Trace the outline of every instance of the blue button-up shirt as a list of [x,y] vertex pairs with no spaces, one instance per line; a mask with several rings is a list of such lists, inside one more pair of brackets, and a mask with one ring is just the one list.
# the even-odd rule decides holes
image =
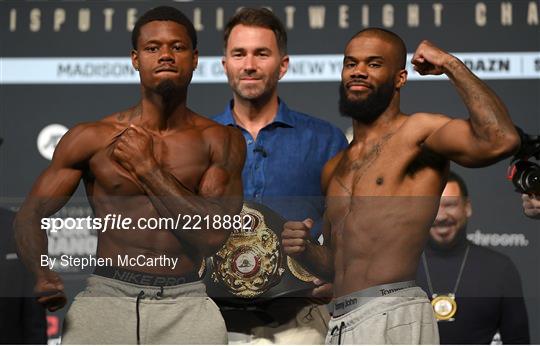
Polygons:
[[[247,145],[246,161],[242,173],[243,185],[245,198],[268,206],[278,212],[287,220],[303,220],[308,217],[317,221],[321,217],[323,210],[321,183],[321,175],[324,164],[347,146],[347,141],[341,130],[326,121],[289,109],[285,103],[280,100],[278,111],[273,121],[260,130],[255,141],[250,133],[237,124],[232,113],[232,100],[223,113],[213,119],[219,123],[237,127],[242,131]],[[315,237],[320,227],[315,227],[312,233]]]

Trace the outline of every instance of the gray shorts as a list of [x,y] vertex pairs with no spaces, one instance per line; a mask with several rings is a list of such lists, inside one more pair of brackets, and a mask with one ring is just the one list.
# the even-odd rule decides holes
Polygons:
[[[369,288],[370,295],[363,294],[366,289],[347,296],[336,299],[338,307],[345,307],[342,315],[335,314],[330,321],[325,344],[439,344],[439,337],[437,325],[430,302],[425,292],[420,288],[416,286],[401,288],[389,291],[388,286],[403,284],[403,283],[384,285]],[[386,293],[375,297],[373,292],[381,292]]]
[[96,275],[92,275],[88,280],[87,288],[76,296],[65,318],[62,336],[62,344],[137,344],[138,340],[142,344],[227,344],[227,334],[224,321],[216,304],[207,296],[204,284],[198,281],[172,286],[159,287],[134,284]]

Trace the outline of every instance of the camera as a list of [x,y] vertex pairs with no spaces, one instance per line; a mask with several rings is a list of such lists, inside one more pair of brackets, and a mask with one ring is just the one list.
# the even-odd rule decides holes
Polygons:
[[536,160],[540,160],[540,136],[535,136],[527,134],[523,130],[516,126],[516,130],[518,131],[521,141],[521,145],[519,150],[513,157],[507,173],[507,178],[512,181],[518,192],[529,194],[540,194],[540,166],[536,163],[529,161],[529,159],[534,157]]

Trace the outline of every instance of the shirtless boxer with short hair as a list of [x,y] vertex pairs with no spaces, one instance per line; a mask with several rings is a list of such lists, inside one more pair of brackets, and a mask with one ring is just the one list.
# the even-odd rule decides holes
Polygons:
[[322,179],[327,198],[325,240],[324,247],[307,242],[309,232],[304,222],[288,223],[282,235],[285,251],[302,262],[313,272],[334,283],[334,314],[329,326],[328,343],[438,343],[437,327],[427,296],[413,281],[420,257],[438,208],[439,199],[446,182],[450,160],[467,167],[486,166],[512,154],[519,144],[519,139],[502,101],[458,59],[427,41],[420,42],[412,60],[416,70],[423,75],[447,74],[470,112],[470,119],[453,119],[441,114],[416,113],[408,116],[400,111],[400,89],[406,84],[407,74],[405,67],[406,49],[400,37],[386,30],[369,28],[356,34],[346,46],[342,74],[340,109],[344,115],[353,118],[354,141],[326,165]]
[[[100,121],[77,125],[64,136],[57,147],[51,164],[38,179],[16,218],[16,234],[21,257],[37,277],[36,292],[42,296],[39,300],[52,311],[64,306],[63,284],[58,274],[40,265],[40,256],[47,253],[47,236],[40,228],[40,219],[51,215],[66,203],[82,179],[95,217],[104,218],[108,214],[119,214],[134,220],[183,215],[233,215],[241,211],[242,199],[241,173],[245,156],[245,144],[240,131],[219,124],[193,112],[186,105],[188,87],[198,60],[197,41],[193,24],[179,11],[171,7],[158,7],[147,12],[138,20],[133,31],[132,65],[139,72],[141,84],[141,102],[134,107],[109,116]],[[198,274],[202,259],[218,250],[227,239],[230,229],[183,230],[181,223],[179,229],[142,230],[136,229],[98,231],[97,258],[113,258],[113,267],[98,267],[89,280],[87,289],[77,296],[67,315],[62,338],[64,343],[159,343],[163,344],[226,343],[226,332],[223,320],[215,304],[210,301]],[[117,261],[117,255],[177,258],[177,266],[126,267]]]

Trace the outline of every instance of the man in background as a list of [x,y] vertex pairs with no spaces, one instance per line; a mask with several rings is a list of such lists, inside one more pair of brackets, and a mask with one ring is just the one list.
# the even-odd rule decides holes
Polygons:
[[430,231],[430,237],[417,273],[417,283],[430,295],[439,327],[441,344],[490,344],[495,333],[499,331],[503,344],[530,344],[527,314],[519,274],[511,260],[506,256],[490,249],[478,246],[467,240],[467,223],[473,211],[465,183],[461,177],[450,171],[447,185],[443,192],[437,216]]
[[[322,169],[327,161],[348,145],[342,132],[326,121],[289,109],[283,100],[278,97],[278,82],[287,72],[289,62],[286,31],[277,17],[267,9],[244,8],[229,21],[224,32],[224,51],[223,64],[234,98],[227,106],[224,112],[215,118],[217,122],[238,128],[242,131],[247,145],[246,161],[242,175],[245,199],[269,206],[287,220],[304,220],[307,216],[312,239],[317,239],[320,232],[315,225],[323,213],[322,194],[320,182]],[[264,309],[264,314],[222,306],[222,312],[225,318],[231,341],[252,342],[261,339],[277,343],[298,344],[323,344],[329,316],[325,307],[314,302],[310,292],[296,292],[294,298],[282,299],[273,299],[258,308]]]

